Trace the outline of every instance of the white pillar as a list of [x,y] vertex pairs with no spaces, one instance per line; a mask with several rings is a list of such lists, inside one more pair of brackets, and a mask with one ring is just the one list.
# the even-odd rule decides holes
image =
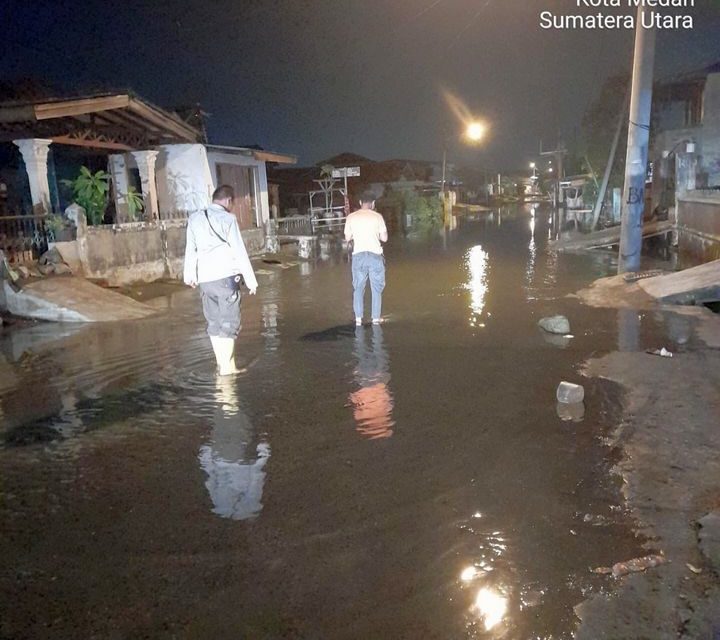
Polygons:
[[129,184],[127,164],[124,154],[111,154],[108,158],[108,171],[111,176],[112,181],[113,195],[115,203],[117,222],[121,223],[129,221],[129,211],[127,195]]
[[259,226],[264,227],[270,219],[269,193],[266,168],[265,162],[258,162],[256,166],[257,170],[257,179],[256,200],[260,215]]
[[30,187],[33,210],[33,214],[50,214],[50,192],[48,180],[47,160],[49,145],[53,142],[49,139],[27,139],[15,140],[14,144],[18,147],[22,155],[25,165]]
[[146,217],[147,221],[157,220],[159,216],[157,189],[156,183],[155,166],[158,151],[152,150],[132,151],[131,152],[137,164],[141,180],[143,198]]

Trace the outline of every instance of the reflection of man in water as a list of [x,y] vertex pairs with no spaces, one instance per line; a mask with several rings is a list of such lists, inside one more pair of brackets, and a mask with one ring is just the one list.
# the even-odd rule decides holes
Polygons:
[[253,452],[251,445],[254,434],[249,420],[238,404],[236,391],[232,382],[226,378],[218,378],[216,398],[217,406],[213,420],[212,438],[210,443],[201,447],[199,457],[201,467],[208,475],[206,485],[214,506],[213,513],[225,518],[236,520],[243,520],[257,516],[262,508],[262,496],[265,478],[264,467],[270,455],[270,446],[264,442],[259,442]]
[[355,373],[355,379],[360,389],[350,394],[349,398],[353,410],[357,431],[363,436],[369,439],[390,438],[393,434],[393,427],[395,423],[392,417],[394,402],[388,385],[390,380],[389,359],[383,343],[383,330],[381,326],[373,325],[369,345],[367,332],[361,327],[356,328],[355,341],[355,353],[358,363]]

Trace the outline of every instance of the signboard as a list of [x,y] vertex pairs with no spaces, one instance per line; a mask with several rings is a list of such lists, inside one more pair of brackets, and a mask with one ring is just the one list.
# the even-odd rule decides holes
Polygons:
[[360,177],[360,166],[354,167],[347,167],[335,169],[332,172],[332,177],[335,178]]

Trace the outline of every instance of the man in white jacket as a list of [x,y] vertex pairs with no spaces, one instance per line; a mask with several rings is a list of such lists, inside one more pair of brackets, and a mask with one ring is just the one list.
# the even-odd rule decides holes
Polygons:
[[235,277],[241,275],[252,296],[256,293],[258,284],[234,214],[230,212],[234,195],[232,187],[222,184],[213,193],[211,205],[205,210],[194,213],[188,220],[183,282],[192,287],[200,286],[204,316],[207,322],[207,328],[216,358],[220,375],[230,375],[238,372],[234,359],[235,340],[240,329],[240,290],[233,283]]

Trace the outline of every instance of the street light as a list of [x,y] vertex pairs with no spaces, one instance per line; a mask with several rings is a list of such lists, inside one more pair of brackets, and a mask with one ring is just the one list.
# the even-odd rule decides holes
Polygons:
[[481,122],[475,121],[471,122],[467,125],[466,134],[467,139],[473,142],[478,142],[484,138],[486,131],[486,125]]
[[[464,135],[465,139],[471,143],[476,143],[481,141],[485,137],[487,130],[487,125],[483,122],[474,120],[467,123]],[[447,155],[447,140],[443,152],[442,177],[442,193],[444,198],[446,179]]]

